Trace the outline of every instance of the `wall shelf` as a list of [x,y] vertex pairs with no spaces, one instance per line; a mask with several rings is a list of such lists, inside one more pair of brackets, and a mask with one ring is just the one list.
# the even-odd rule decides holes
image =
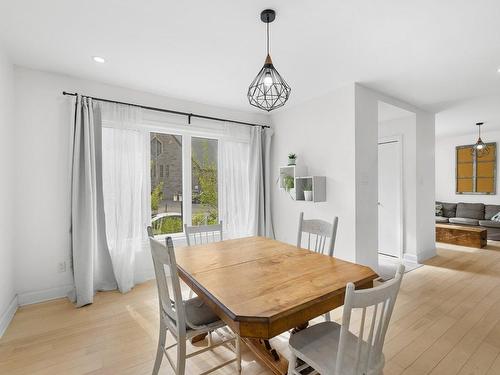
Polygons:
[[304,166],[296,165],[287,165],[289,166],[284,166],[280,167],[279,184],[279,186],[281,190],[285,190],[284,182],[284,178],[285,176],[289,176],[293,178],[294,180],[294,185],[293,189],[290,190],[289,193],[293,199],[296,199],[295,190],[296,192],[295,186],[297,177],[306,173],[306,169]]
[[298,201],[305,201],[304,188],[309,185],[312,191],[312,202],[322,202],[326,201],[326,176],[306,176],[304,177],[296,177],[295,182],[296,195],[295,199]]
[[312,187],[312,198],[311,202],[322,202],[326,201],[326,176],[306,176],[307,168],[300,165],[288,165],[280,167],[279,182],[279,188],[284,191],[285,190],[284,179],[285,176],[291,176],[294,180],[294,187],[288,191],[292,199],[299,201],[305,201],[304,192],[304,188],[309,185]]

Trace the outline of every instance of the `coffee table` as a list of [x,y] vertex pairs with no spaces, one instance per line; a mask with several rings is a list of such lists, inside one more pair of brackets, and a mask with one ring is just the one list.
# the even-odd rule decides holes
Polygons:
[[479,248],[484,248],[487,244],[487,230],[479,227],[474,227],[445,224],[436,224],[436,241],[458,245]]

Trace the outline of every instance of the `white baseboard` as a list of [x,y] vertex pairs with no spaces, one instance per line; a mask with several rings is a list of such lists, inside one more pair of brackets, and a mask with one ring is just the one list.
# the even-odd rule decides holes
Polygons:
[[432,248],[423,251],[418,254],[418,263],[422,263],[424,261],[433,257],[437,255],[436,248]]
[[403,256],[403,260],[406,262],[415,263],[417,263],[417,256],[414,254],[405,253]]
[[0,338],[2,337],[13,318],[17,310],[18,306],[18,297],[16,294],[12,300],[6,310],[0,318]]
[[419,254],[415,254],[405,253],[403,256],[403,260],[408,262],[415,263],[421,263],[426,260],[435,256],[436,256],[436,249],[434,248],[435,249],[430,249],[417,253]]
[[[135,280],[137,284],[140,284],[147,281],[155,279],[155,276],[154,269],[144,269],[134,275]],[[167,270],[165,270],[166,272],[167,274]]]
[[18,294],[18,303],[20,306],[43,302],[59,298],[67,297],[69,292],[73,289],[73,285],[62,285],[64,286],[37,291],[22,293]]

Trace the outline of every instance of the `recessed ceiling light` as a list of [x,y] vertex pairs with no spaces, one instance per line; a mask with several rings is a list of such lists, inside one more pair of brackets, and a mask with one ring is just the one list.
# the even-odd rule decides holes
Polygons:
[[92,58],[95,62],[100,63],[105,63],[105,59],[101,57],[97,56],[93,56]]
[[500,66],[497,70],[498,73],[500,73]]

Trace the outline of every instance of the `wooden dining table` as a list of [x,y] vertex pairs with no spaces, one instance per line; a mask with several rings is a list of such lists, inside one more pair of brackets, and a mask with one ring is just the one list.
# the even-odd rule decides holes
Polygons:
[[249,237],[194,246],[177,248],[175,252],[180,277],[242,340],[273,373],[279,375],[287,373],[288,360],[273,348],[270,339],[287,331],[306,326],[308,321],[343,305],[346,283],[353,282],[357,289],[370,288],[378,275],[368,267],[320,254],[278,241],[262,237]]

